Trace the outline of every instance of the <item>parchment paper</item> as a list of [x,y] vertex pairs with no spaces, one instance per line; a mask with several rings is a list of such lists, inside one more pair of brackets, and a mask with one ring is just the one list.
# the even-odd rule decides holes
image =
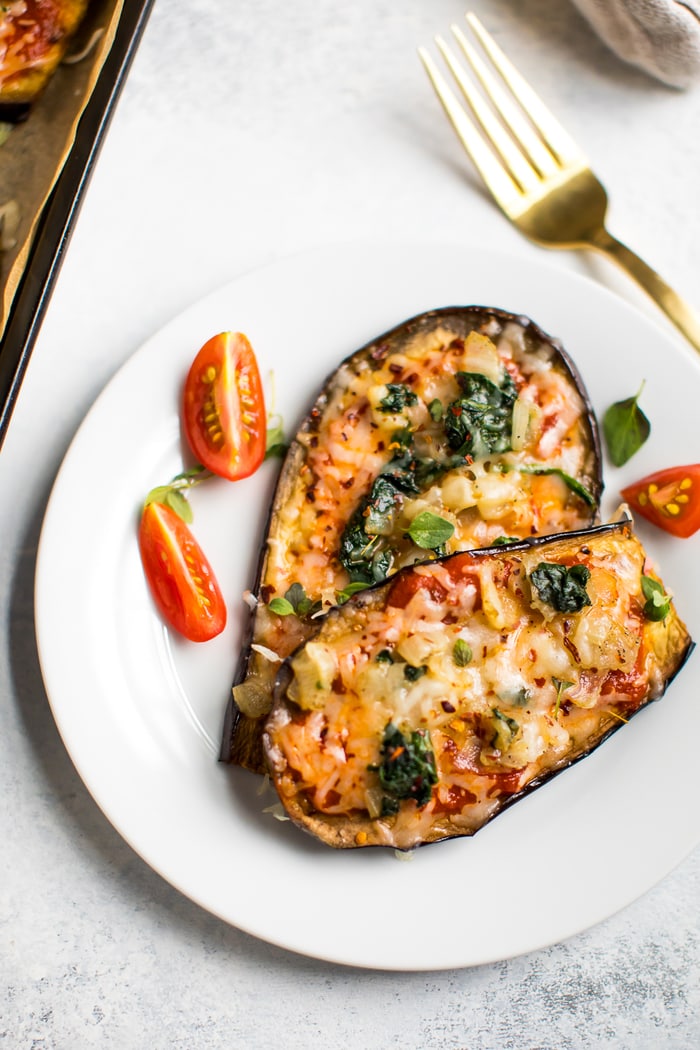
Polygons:
[[26,266],[36,229],[42,212],[72,148],[80,118],[91,96],[101,69],[111,48],[125,0],[92,0],[83,23],[68,49],[68,57],[79,54],[99,30],[100,35],[87,55],[75,63],[62,63],[23,123],[14,125],[0,148],[0,207],[11,201],[17,202],[18,222],[14,230],[5,224],[2,236],[7,245],[0,250],[0,350],[11,307]]

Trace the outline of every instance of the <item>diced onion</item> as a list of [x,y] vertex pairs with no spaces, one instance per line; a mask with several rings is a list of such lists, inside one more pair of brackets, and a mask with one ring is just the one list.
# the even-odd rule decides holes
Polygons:
[[465,343],[464,358],[464,365],[466,370],[483,375],[496,385],[500,385],[503,374],[502,364],[495,344],[486,336],[473,330],[469,334]]
[[254,643],[249,647],[271,663],[279,663],[282,661],[282,657],[273,650],[265,646],[255,643]]
[[515,402],[513,408],[512,423],[511,446],[514,451],[521,451],[526,444],[530,420],[530,405],[519,396]]

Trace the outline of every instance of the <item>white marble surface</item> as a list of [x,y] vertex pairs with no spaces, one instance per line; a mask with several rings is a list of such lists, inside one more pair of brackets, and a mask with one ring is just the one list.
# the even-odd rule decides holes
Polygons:
[[[42,328],[0,460],[0,590],[2,601],[0,688],[2,875],[0,882],[0,1042],[13,1050],[73,1050],[77,1048],[365,1048],[569,1050],[591,1048],[684,1050],[700,1044],[700,853],[696,850],[672,874],[621,913],[561,945],[498,964],[444,973],[385,974],[351,970],[288,954],[226,926],[181,896],[132,852],[93,803],[64,750],[47,705],[33,636],[33,565],[43,512],[55,471],[84,414],[109,377],[153,331],[208,291],[251,268],[310,246],[371,237],[452,241],[475,251],[485,242],[526,259],[540,253],[509,227],[486,198],[441,117],[414,50],[464,14],[461,0],[359,0],[343,6],[329,0],[237,0],[157,0],[98,162]],[[612,195],[611,226],[683,294],[700,304],[700,219],[698,199],[700,87],[679,94],[615,60],[565,0],[472,0],[476,10],[593,159]],[[656,318],[655,310],[603,261],[561,253],[549,257],[557,266],[593,275]]]

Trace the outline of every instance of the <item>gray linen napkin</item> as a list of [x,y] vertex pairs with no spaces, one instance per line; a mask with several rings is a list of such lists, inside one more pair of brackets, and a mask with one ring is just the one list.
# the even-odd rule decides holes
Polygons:
[[572,0],[600,36],[619,57],[639,67],[660,80],[675,87],[685,87],[700,76],[700,0],[583,0]]

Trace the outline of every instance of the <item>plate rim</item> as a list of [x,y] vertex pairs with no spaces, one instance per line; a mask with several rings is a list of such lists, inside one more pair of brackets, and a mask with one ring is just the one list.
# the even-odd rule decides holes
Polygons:
[[[83,782],[102,811],[119,833],[149,866],[187,897],[222,920],[258,938],[291,951],[332,963],[363,968],[423,972],[478,965],[513,957],[567,939],[589,928],[593,923],[576,924],[560,937],[537,944],[514,946],[513,952],[459,962],[453,957],[446,961],[393,964],[388,956],[378,965],[369,958],[320,951],[287,937],[277,937],[261,930],[260,925],[232,919],[230,915],[214,907],[194,891],[193,887],[166,870],[139,843],[139,838],[118,822],[105,804],[101,792],[85,779],[78,748],[61,717],[60,702],[56,704],[56,690],[48,688],[52,672],[47,655],[45,610],[50,537],[61,498],[61,488],[72,469],[72,459],[81,452],[81,442],[118,385],[127,382],[131,370],[138,370],[140,361],[157,352],[162,340],[181,325],[184,317],[192,317],[235,287],[262,279],[273,271],[282,271],[301,259],[321,260],[336,253],[357,252],[389,243],[394,247],[427,242],[393,241],[356,242],[322,245],[274,261],[224,283],[171,319],[148,338],[122,365],[101,391],[73,437],[57,474],[48,500],[37,551],[35,586],[35,622],[40,664],[51,709],[63,742]],[[629,303],[584,275],[560,269],[539,259],[507,254],[489,249],[491,260],[507,260],[508,266],[525,264],[539,271],[553,274],[566,285],[592,288],[613,304],[613,308],[635,318],[666,343],[673,345],[667,333]],[[692,844],[677,857],[645,889],[650,888],[677,866],[693,848]],[[625,907],[641,894],[636,894],[593,920],[596,924]],[[457,252],[459,245],[448,244],[449,252]],[[547,327],[535,316],[533,320],[547,331]],[[432,248],[441,242],[429,242]],[[326,377],[319,375],[319,384]]]

